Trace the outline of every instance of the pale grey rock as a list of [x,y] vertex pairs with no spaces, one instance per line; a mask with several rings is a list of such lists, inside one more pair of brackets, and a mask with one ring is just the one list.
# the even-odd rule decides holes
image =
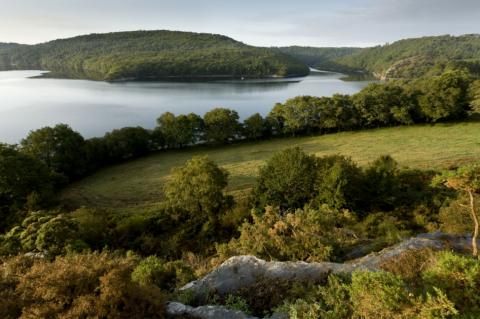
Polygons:
[[[349,274],[356,270],[361,269],[371,271],[379,271],[382,263],[397,257],[405,251],[429,248],[435,250],[452,250],[460,252],[469,252],[471,243],[471,237],[467,236],[451,235],[438,232],[421,235],[404,240],[397,244],[385,249],[345,263],[322,262],[318,263],[294,262],[268,262],[252,256],[238,256],[230,258],[216,269],[202,278],[186,285],[180,290],[191,290],[200,301],[207,295],[213,292],[222,295],[233,293],[241,288],[251,286],[260,280],[304,280],[315,281],[322,280],[328,274],[332,273],[336,274],[343,273]],[[167,313],[172,316],[187,315],[202,319],[256,319],[238,311],[230,310],[221,306],[203,306],[195,308],[171,301],[167,307]],[[274,314],[273,316],[265,319],[289,319],[286,314]]]
[[215,292],[221,295],[232,293],[243,287],[251,286],[260,280],[287,280],[291,279],[302,280],[321,280],[329,273],[350,273],[356,269],[361,269],[366,268],[362,265],[352,264],[343,264],[326,262],[318,263],[294,262],[268,262],[252,256],[238,256],[230,258],[219,267],[201,279],[190,283],[183,287],[182,290],[192,290],[197,297],[201,297],[206,292]]
[[249,316],[244,313],[240,311],[228,309],[222,306],[207,306],[193,307],[185,305],[180,303],[175,302],[171,302],[167,304],[166,311],[169,316],[183,316],[187,315],[195,318],[204,319],[258,319],[258,318]]
[[375,253],[344,263],[321,262],[317,263],[295,262],[268,262],[252,256],[238,256],[230,258],[216,269],[202,278],[186,285],[180,290],[192,290],[197,298],[202,298],[207,292],[213,292],[223,295],[233,293],[243,287],[248,287],[260,280],[308,280],[313,281],[320,280],[330,273],[338,274],[343,273],[349,274],[358,269],[373,271],[378,271],[382,263],[398,256],[406,251],[427,248],[438,250],[451,249],[457,251],[469,251],[470,237],[451,235],[437,232],[429,234],[424,234],[404,240],[398,244]]

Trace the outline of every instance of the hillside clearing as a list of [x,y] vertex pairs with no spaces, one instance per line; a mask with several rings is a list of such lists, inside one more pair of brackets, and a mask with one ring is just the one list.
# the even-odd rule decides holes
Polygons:
[[390,154],[403,166],[424,169],[440,169],[480,160],[480,121],[470,122],[388,128],[355,132],[346,132],[320,136],[276,139],[252,143],[248,143],[219,147],[198,147],[189,149],[155,153],[146,157],[104,169],[84,179],[69,186],[62,194],[62,201],[69,206],[81,206],[118,209],[122,207],[122,211],[134,211],[154,207],[161,201],[163,184],[168,178],[172,168],[181,165],[193,156],[206,155],[230,172],[229,193],[239,196],[254,183],[259,166],[275,152],[288,147],[297,146],[312,154],[319,156],[338,154],[350,156],[360,165],[364,165],[383,154]]

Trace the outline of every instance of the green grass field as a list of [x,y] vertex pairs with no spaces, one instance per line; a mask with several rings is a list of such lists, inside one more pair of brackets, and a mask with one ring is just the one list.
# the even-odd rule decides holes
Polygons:
[[389,128],[357,132],[348,132],[312,137],[288,138],[219,147],[198,147],[184,150],[161,152],[139,159],[104,169],[68,187],[62,194],[62,201],[69,206],[83,206],[103,208],[121,209],[127,211],[134,211],[146,209],[156,206],[162,199],[162,188],[170,173],[172,168],[181,165],[193,156],[206,155],[230,172],[230,177],[228,191],[238,196],[254,183],[259,166],[274,153],[287,147],[298,146],[307,152],[320,156],[334,154],[350,155],[359,165],[364,165],[383,154],[390,154],[403,166],[426,169],[441,169],[451,166],[480,160],[480,121],[459,123]]

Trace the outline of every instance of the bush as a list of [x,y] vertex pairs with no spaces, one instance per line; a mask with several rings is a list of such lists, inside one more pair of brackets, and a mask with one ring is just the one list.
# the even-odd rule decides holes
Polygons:
[[69,250],[81,249],[87,246],[82,242],[78,235],[78,224],[68,216],[57,212],[45,211],[34,212],[29,213],[20,226],[13,227],[3,238],[2,249],[4,253],[9,254],[21,252],[40,252],[52,256],[60,255],[65,253]]
[[217,252],[223,259],[233,255],[254,255],[261,258],[279,260],[299,260],[312,262],[329,260],[335,257],[335,249],[341,249],[342,245],[347,245],[356,241],[348,230],[341,226],[350,224],[356,218],[347,211],[337,211],[323,206],[317,210],[308,208],[283,215],[279,210],[269,206],[263,214],[252,212],[252,223],[246,221],[240,228],[240,237],[232,240],[227,244],[217,246]]
[[441,289],[454,304],[457,309],[463,314],[480,314],[480,262],[475,258],[457,255],[449,252],[441,252],[438,256],[435,262],[422,275],[424,281],[427,288],[432,291],[435,287]]
[[332,156],[328,156],[317,159],[317,179],[315,185],[315,201],[320,204],[325,204],[338,209],[343,208],[356,209],[358,201],[362,196],[362,191],[363,173],[350,158],[337,155]]
[[316,162],[315,157],[308,155],[299,148],[290,148],[274,154],[260,170],[257,182],[254,188],[254,192],[258,207],[264,207],[268,205],[277,206],[284,208],[301,208],[313,197],[316,174]]
[[[464,235],[472,232],[472,219],[470,211],[468,208],[469,203],[466,197],[462,197],[458,199],[453,201],[447,206],[441,208],[438,218],[440,223],[440,227],[442,231],[449,233]],[[480,207],[480,200],[476,199],[475,207]]]
[[[24,259],[18,258],[10,259],[2,266],[0,278],[10,278],[10,292],[12,296],[7,310],[0,306],[0,312],[8,312],[6,318],[12,318],[20,313],[22,318],[151,318],[164,318],[164,310],[165,296],[156,286],[141,286],[130,280],[131,274],[136,262],[132,259],[112,256],[104,253],[100,254],[73,255],[65,257],[58,257],[55,261],[37,260],[26,265]],[[18,269],[12,267],[24,264]],[[12,275],[11,270],[16,270]]]
[[401,277],[410,287],[418,288],[423,287],[422,272],[429,267],[434,258],[434,252],[430,249],[419,249],[415,250],[407,250],[403,252],[397,257],[389,259],[381,264],[380,268]]
[[290,318],[313,319],[321,318],[328,319],[341,319],[350,318],[352,314],[352,306],[350,300],[348,280],[343,279],[335,275],[330,275],[326,284],[314,286],[309,289],[302,287],[303,295],[299,298],[288,301],[277,310],[288,313]]
[[58,179],[42,161],[29,155],[19,152],[16,147],[4,145],[0,143],[0,232],[17,222],[19,216],[18,211],[25,207],[37,209],[50,203],[54,197],[54,192]]
[[195,277],[191,268],[181,261],[165,262],[155,256],[150,256],[140,262],[135,268],[132,273],[132,280],[144,286],[154,285],[162,289],[169,291],[182,286],[187,283],[195,279]]
[[361,318],[398,318],[403,309],[409,306],[410,301],[403,282],[401,278],[393,274],[385,272],[375,272],[359,271],[352,274],[352,283],[350,289],[351,302],[354,309],[354,317]]

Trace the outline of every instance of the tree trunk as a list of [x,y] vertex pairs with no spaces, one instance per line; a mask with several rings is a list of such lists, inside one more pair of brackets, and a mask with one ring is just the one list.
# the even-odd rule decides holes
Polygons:
[[479,234],[479,224],[478,217],[476,213],[474,198],[472,190],[468,190],[468,193],[470,198],[470,202],[471,216],[474,223],[474,232],[472,238],[472,250],[473,256],[477,257],[478,255],[477,240],[477,238]]

